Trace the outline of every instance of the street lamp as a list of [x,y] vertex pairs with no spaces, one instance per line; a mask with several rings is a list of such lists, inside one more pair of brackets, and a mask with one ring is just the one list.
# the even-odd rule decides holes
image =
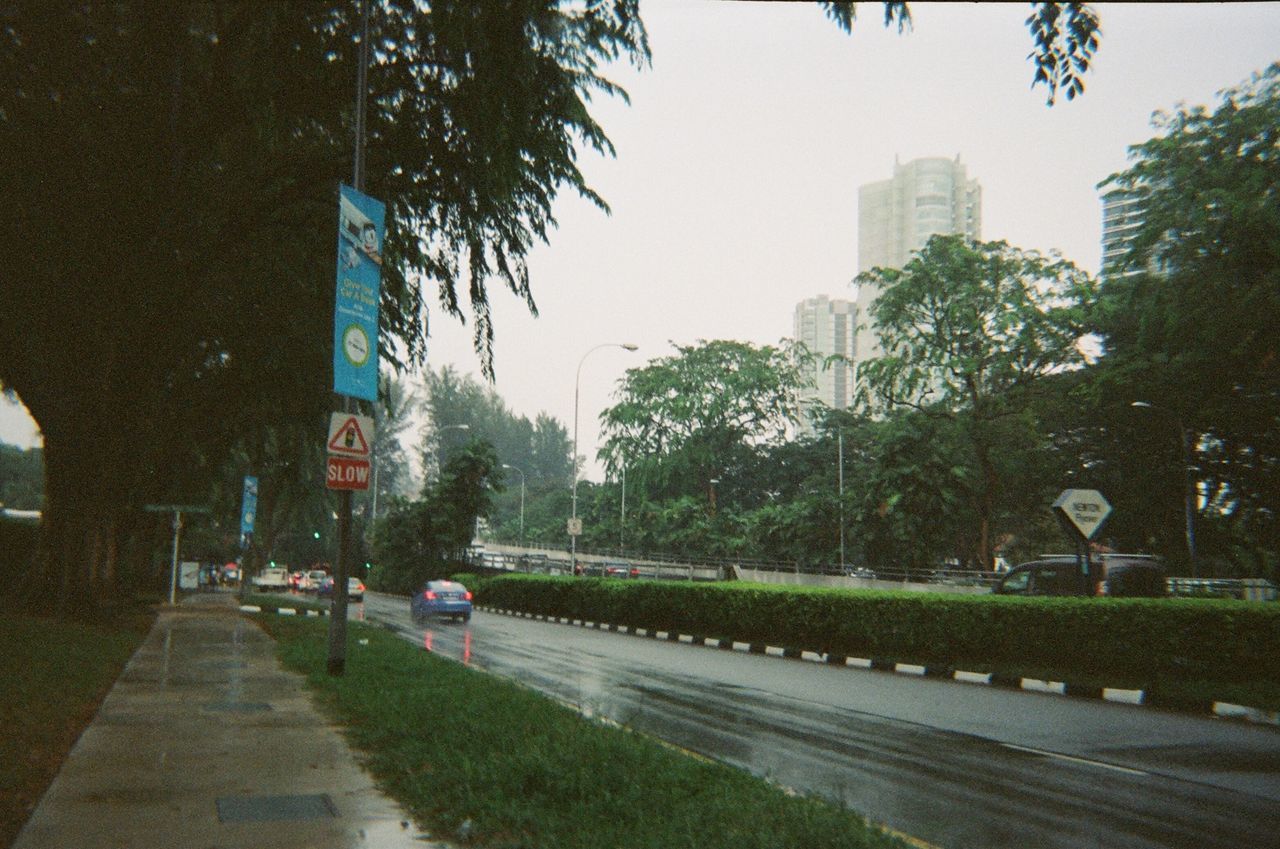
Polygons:
[[844,489],[844,460],[843,433],[842,429],[837,431],[838,461],[838,496],[839,518],[839,563],[841,575],[845,573],[845,526],[844,503],[843,497]]
[[524,532],[525,496],[525,475],[524,471],[517,467],[507,464],[502,464],[502,468],[516,471],[520,474],[521,478],[520,507],[520,547],[523,548]]
[[1177,413],[1145,401],[1132,401],[1131,407],[1163,412],[1173,417],[1178,428],[1182,447],[1184,495],[1185,538],[1193,578],[1198,576],[1195,535],[1196,488],[1192,470],[1192,431],[1185,426]]
[[582,366],[588,356],[595,351],[608,347],[616,347],[632,352],[638,350],[638,346],[630,343],[603,343],[588,350],[581,358],[577,368],[575,379],[574,410],[574,428],[573,451],[571,459],[572,476],[570,533],[571,541],[571,567],[576,571],[576,542],[577,534],[573,532],[578,530],[577,510],[578,450],[578,430],[580,386],[580,379]]

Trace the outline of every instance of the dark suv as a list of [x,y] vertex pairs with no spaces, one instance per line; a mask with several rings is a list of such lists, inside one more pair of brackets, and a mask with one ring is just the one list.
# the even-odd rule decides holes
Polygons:
[[997,594],[1032,596],[1087,596],[1164,597],[1167,593],[1164,567],[1155,557],[1143,555],[1105,554],[1092,557],[1090,583],[1087,587],[1073,555],[1051,555],[1017,566],[1002,577],[992,591]]

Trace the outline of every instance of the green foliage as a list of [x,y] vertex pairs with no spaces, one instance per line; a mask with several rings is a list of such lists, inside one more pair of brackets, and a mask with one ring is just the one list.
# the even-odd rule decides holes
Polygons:
[[[1280,350],[1275,329],[1280,323],[1280,160],[1280,67],[1280,63],[1221,93],[1216,109],[1184,106],[1153,118],[1160,135],[1130,149],[1131,168],[1109,177],[1102,185],[1128,192],[1142,200],[1142,225],[1126,258],[1106,279],[1093,317],[1105,354],[1091,373],[1091,402],[1111,438],[1099,445],[1099,459],[1118,482],[1115,504],[1123,510],[1155,517],[1146,530],[1158,549],[1172,558],[1179,556],[1183,484],[1182,429],[1190,432],[1195,483],[1202,495],[1198,520],[1208,567],[1231,560],[1254,574],[1274,574],[1280,537]],[[1136,411],[1129,405],[1139,399],[1153,406]],[[1130,540],[1145,531],[1134,527]]]
[[[1047,104],[1052,107],[1060,90],[1070,100],[1085,90],[1082,77],[1088,70],[1099,43],[1101,32],[1099,18],[1090,5],[1083,3],[1032,2],[1033,11],[1026,24],[1033,38],[1034,48],[1027,58],[1033,61],[1036,68],[1031,87],[1043,84],[1047,90]],[[847,0],[823,0],[822,4],[828,17],[847,33],[852,31],[858,4]],[[883,3],[884,25],[890,27],[896,23],[899,34],[911,27],[913,23],[908,3],[894,0]]]
[[425,377],[426,396],[424,407],[428,417],[423,433],[422,447],[424,468],[433,469],[469,438],[481,438],[492,444],[500,461],[524,469],[528,488],[540,490],[552,485],[567,487],[569,482],[571,445],[567,430],[557,419],[541,412],[533,422],[510,411],[500,396],[490,387],[483,385],[468,375],[459,375],[452,366],[444,366],[438,373],[429,371]]
[[1111,686],[1188,681],[1229,685],[1259,682],[1280,685],[1280,605],[1229,601],[1154,599],[1034,598],[853,591],[730,583],[712,585],[683,582],[632,582],[512,575],[484,581],[477,603],[527,612],[844,655],[974,670],[1034,670],[1089,679],[1111,676]]
[[[586,720],[568,708],[520,686],[436,657],[378,628],[355,626],[361,639],[352,643],[343,677],[326,676],[324,645],[317,623],[271,617],[259,620],[278,639],[280,655],[289,667],[305,674],[329,715],[346,727],[347,739],[362,753],[368,769],[417,822],[437,834],[452,834],[469,819],[474,841],[483,845],[565,849],[672,849],[770,849],[781,846],[816,846],[849,849],[900,847],[904,845],[844,807],[790,794],[743,771],[687,755],[641,735]],[[449,741],[447,760],[440,759],[443,740]]]
[[[5,330],[0,335],[0,384],[20,395],[46,434],[48,548],[30,585],[35,597],[89,606],[115,592],[98,584],[124,571],[100,559],[145,539],[150,525],[131,513],[148,502],[202,502],[232,454],[248,456],[242,471],[300,462],[331,404],[329,373],[332,278],[337,183],[350,179],[351,110],[358,17],[353,3],[17,5],[7,12],[0,47],[0,148],[5,149],[0,227],[20,275],[1,278]],[[624,94],[600,74],[613,59],[647,62],[648,50],[635,0],[619,0],[570,9],[543,3],[397,2],[379,3],[372,24],[376,46],[369,76],[367,191],[390,206],[381,303],[382,355],[398,365],[422,361],[430,302],[438,299],[447,315],[463,316],[457,290],[465,288],[482,363],[488,370],[493,337],[487,288],[494,280],[532,305],[525,256],[549,231],[553,198],[566,186],[601,204],[576,167],[578,143],[610,154],[609,142],[587,109],[588,97]],[[51,594],[65,567],[80,574],[70,594]]]
[[1009,474],[999,459],[1009,444],[1033,444],[1037,438],[1037,422],[1029,415],[1032,402],[1043,393],[1049,376],[1084,364],[1079,344],[1085,333],[1085,310],[1095,294],[1095,282],[1069,262],[1014,248],[1003,242],[967,243],[962,236],[934,236],[901,270],[876,268],[858,276],[858,283],[879,289],[870,317],[878,331],[883,354],[860,365],[858,402],[870,412],[905,407],[953,422],[972,472],[966,486],[976,527],[973,546],[974,559],[988,569],[991,563],[1002,484]]
[[0,443],[0,506],[17,510],[38,510],[42,508],[44,483],[43,452],[41,448],[22,449],[15,446]]
[[758,347],[744,342],[721,340],[676,347],[677,354],[651,361],[647,366],[628,370],[616,393],[617,402],[601,415],[605,443],[601,453],[611,476],[616,476],[625,463],[638,489],[658,498],[681,497],[693,492],[709,492],[711,479],[729,480],[736,469],[749,462],[758,446],[781,441],[798,419],[800,393],[806,384],[800,368],[807,355],[792,345]]
[[372,589],[402,594],[412,593],[425,581],[446,577],[463,561],[465,550],[472,540],[477,517],[487,515],[490,509],[493,489],[501,485],[495,476],[496,460],[492,445],[475,439],[463,451],[449,460],[440,479],[428,486],[421,500],[410,502],[395,498],[388,513],[375,527],[372,555],[376,564],[367,582]]

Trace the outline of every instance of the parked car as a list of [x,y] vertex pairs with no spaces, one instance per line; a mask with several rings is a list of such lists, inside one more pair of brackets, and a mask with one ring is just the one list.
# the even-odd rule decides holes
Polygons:
[[[364,600],[365,586],[358,578],[350,577],[348,581],[348,599],[360,602]],[[332,597],[334,593],[334,577],[327,576],[318,584],[317,597]]]
[[1103,554],[1092,559],[1092,573],[1087,587],[1073,555],[1051,555],[1016,566],[1001,578],[993,589],[994,594],[1032,596],[1091,596],[1162,597],[1167,595],[1165,571],[1158,558],[1145,555]]
[[472,608],[472,595],[463,584],[445,580],[427,582],[420,590],[411,597],[410,608],[411,616],[415,623],[420,623],[431,617],[449,617],[466,622],[471,618]]

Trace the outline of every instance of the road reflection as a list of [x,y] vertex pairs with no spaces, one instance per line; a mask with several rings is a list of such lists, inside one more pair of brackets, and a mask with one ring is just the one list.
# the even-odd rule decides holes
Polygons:
[[[468,627],[463,633],[461,661],[466,666],[471,665],[472,645],[472,633]],[[424,650],[435,653],[436,632],[431,629],[427,629],[423,631],[422,643]],[[441,654],[448,656],[447,648],[448,642],[441,646]]]

